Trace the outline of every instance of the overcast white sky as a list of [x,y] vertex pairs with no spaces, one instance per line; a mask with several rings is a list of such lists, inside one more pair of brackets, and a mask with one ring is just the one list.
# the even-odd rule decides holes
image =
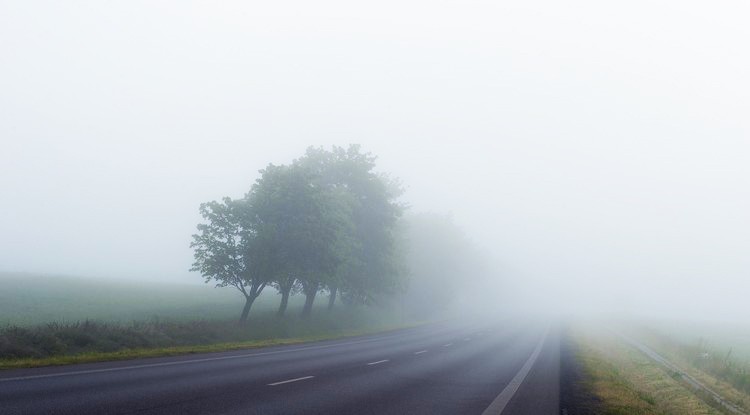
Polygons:
[[405,197],[415,211],[452,212],[457,222],[504,265],[509,282],[523,282],[552,299],[627,309],[690,306],[697,297],[714,313],[750,313],[750,186],[750,4],[746,1],[392,1],[82,2],[0,1],[0,270],[192,281],[201,279],[187,272],[192,260],[188,245],[196,223],[198,203],[226,196],[241,197],[267,162],[284,163],[301,154],[307,146],[358,143],[379,156],[381,169],[402,178],[409,189]]

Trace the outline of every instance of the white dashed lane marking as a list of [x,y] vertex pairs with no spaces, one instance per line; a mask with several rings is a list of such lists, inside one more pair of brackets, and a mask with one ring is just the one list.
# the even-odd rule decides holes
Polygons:
[[268,386],[276,386],[289,383],[305,380],[310,379],[315,377],[313,376],[307,376],[303,377],[292,379],[277,382],[268,384]]

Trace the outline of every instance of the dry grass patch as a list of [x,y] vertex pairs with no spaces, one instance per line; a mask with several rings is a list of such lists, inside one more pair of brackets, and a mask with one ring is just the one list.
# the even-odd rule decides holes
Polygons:
[[577,355],[588,377],[587,388],[602,401],[604,414],[631,414],[700,415],[718,415],[722,413],[704,402],[683,384],[668,373],[660,366],[638,351],[623,342],[613,334],[602,330],[588,328],[577,330],[574,335],[578,348]]

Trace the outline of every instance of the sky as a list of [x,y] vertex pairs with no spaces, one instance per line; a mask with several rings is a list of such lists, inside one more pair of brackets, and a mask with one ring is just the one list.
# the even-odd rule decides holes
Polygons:
[[201,277],[188,272],[193,258],[189,246],[201,202],[244,195],[265,164],[290,162],[309,146],[359,144],[379,157],[379,169],[402,179],[411,211],[447,212],[498,264],[499,295],[513,288],[550,307],[573,304],[585,311],[669,312],[679,310],[720,318],[750,314],[747,296],[750,291],[750,48],[750,4],[746,1],[483,1],[274,1],[204,1],[57,2],[0,0],[0,270],[198,283]]

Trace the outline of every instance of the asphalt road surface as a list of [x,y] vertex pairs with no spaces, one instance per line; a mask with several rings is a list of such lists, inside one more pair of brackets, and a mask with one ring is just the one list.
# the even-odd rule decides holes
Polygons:
[[515,324],[507,322],[473,327],[438,324],[374,335],[297,345],[228,352],[0,372],[0,414],[370,414],[525,414],[542,415],[559,413],[559,332],[542,324]]

